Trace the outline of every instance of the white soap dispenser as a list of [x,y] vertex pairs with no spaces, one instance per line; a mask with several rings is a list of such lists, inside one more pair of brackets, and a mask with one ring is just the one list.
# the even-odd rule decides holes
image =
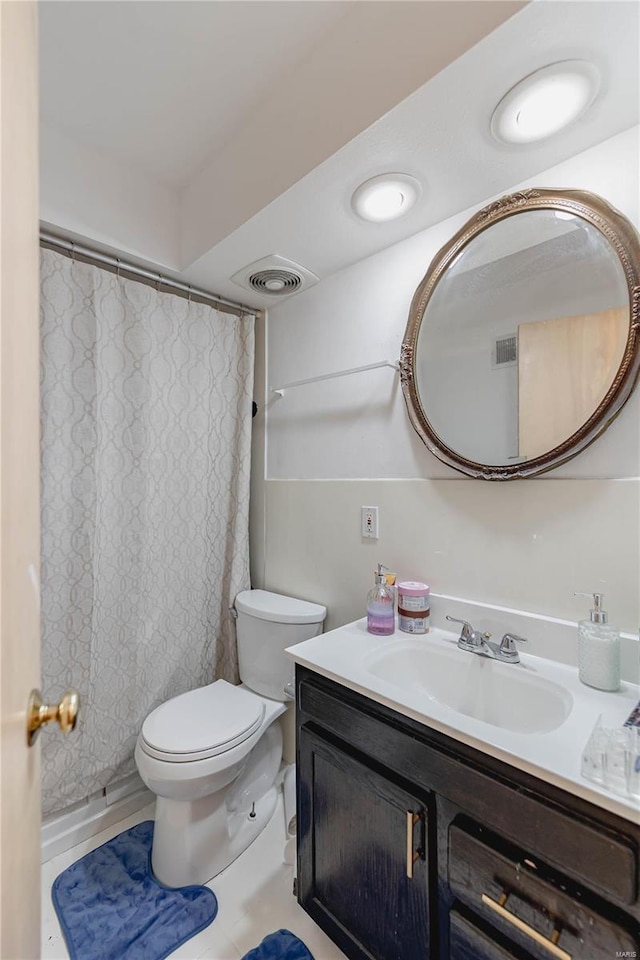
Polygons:
[[586,685],[605,691],[617,691],[620,686],[620,642],[618,630],[607,622],[607,613],[602,608],[603,593],[575,593],[576,596],[593,597],[594,606],[590,611],[590,618],[578,622],[578,649],[579,679]]

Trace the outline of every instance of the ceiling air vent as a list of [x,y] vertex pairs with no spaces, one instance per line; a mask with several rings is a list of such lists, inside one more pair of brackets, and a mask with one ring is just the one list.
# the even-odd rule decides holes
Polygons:
[[296,291],[302,286],[303,280],[301,276],[296,272],[285,270],[268,269],[259,271],[250,275],[248,282],[253,289],[272,295],[278,295]]
[[271,255],[249,265],[230,277],[234,282],[243,287],[272,297],[287,296],[308,288],[320,280],[317,276],[302,266],[277,255]]

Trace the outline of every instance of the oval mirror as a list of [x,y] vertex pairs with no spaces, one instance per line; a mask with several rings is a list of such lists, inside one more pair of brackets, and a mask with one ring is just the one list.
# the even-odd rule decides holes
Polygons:
[[437,458],[467,475],[493,480],[533,476],[565,462],[586,447],[611,423],[633,390],[639,371],[640,239],[631,223],[602,199],[586,192],[533,189],[504,197],[477,213],[437,254],[413,298],[400,361],[402,384],[410,420],[420,437]]

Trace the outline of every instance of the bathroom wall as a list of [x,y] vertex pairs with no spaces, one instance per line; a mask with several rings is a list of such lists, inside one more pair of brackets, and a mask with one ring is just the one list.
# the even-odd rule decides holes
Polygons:
[[[570,621],[584,617],[588,604],[573,591],[602,591],[612,620],[636,637],[639,623],[640,455],[640,389],[606,433],[573,461],[539,478],[508,483],[489,483],[465,478],[434,459],[409,425],[397,374],[388,368],[290,390],[279,400],[269,390],[289,381],[398,357],[413,292],[436,252],[477,208],[473,208],[324,280],[319,285],[270,309],[265,325],[264,390],[256,420],[252,527],[253,585],[322,602],[329,608],[328,629],[363,615],[374,566],[379,560],[406,577],[426,579],[435,593],[507,607]],[[513,188],[532,186],[585,189],[602,195],[637,226],[640,222],[639,128],[633,128]],[[360,538],[360,505],[380,506],[380,537],[377,542]],[[570,629],[561,643],[573,646],[575,633]],[[566,648],[559,657],[571,662],[576,651]]]

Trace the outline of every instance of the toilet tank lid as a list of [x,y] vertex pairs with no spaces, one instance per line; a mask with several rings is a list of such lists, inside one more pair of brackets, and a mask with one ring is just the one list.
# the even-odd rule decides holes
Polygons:
[[327,612],[325,606],[306,601],[258,589],[241,591],[236,597],[235,606],[237,610],[259,619],[283,623],[321,623],[325,618]]

